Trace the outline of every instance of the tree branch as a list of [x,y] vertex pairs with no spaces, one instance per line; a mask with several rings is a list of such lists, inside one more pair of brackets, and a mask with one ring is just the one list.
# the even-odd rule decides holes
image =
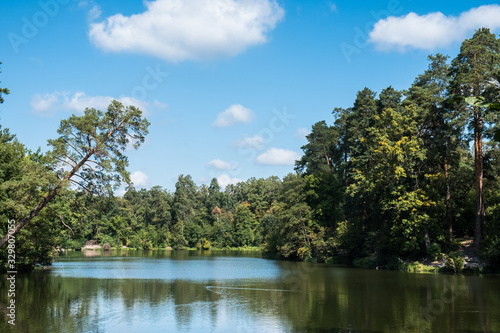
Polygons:
[[62,218],[61,214],[59,214],[56,210],[49,206],[46,207],[50,209],[54,212],[59,215],[59,217],[63,225],[69,229],[74,236],[74,231],[67,225],[65,223]]
[[77,149],[68,141],[64,139],[63,140],[71,147],[83,158],[85,156]]
[[61,162],[65,163],[69,165],[73,168],[74,168],[74,165],[73,165],[68,162],[64,160],[59,158],[60,157],[57,157],[55,158]]
[[99,192],[90,190],[90,189],[86,187],[80,183],[72,179],[69,179],[69,181],[73,182],[73,183],[78,185],[82,187],[82,188],[86,190],[90,193],[94,193],[98,195],[101,199],[102,198],[101,194]]

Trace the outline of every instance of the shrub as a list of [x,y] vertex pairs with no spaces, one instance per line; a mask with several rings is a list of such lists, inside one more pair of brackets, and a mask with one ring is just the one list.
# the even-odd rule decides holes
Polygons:
[[455,273],[458,273],[462,271],[464,267],[465,260],[462,254],[457,252],[456,253],[448,254],[450,255],[444,257],[447,259],[445,266],[446,270],[451,271]]
[[376,264],[372,258],[370,257],[365,257],[363,258],[358,258],[353,260],[353,264],[355,267],[366,268],[372,268],[376,266]]
[[199,250],[210,250],[211,246],[210,242],[205,238],[203,238],[197,242],[196,247]]
[[433,260],[433,261],[437,260],[441,252],[441,248],[439,244],[435,243],[432,243],[429,248],[428,250],[428,254],[429,258]]
[[500,237],[489,237],[482,243],[481,250],[481,256],[486,259],[487,259],[491,267],[496,270],[500,269]]

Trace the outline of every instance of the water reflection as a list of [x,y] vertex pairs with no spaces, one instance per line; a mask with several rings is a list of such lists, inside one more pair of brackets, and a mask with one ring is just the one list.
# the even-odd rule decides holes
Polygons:
[[[275,261],[258,258],[257,254],[236,257],[205,253],[203,257],[195,252],[153,252],[127,253],[122,256],[85,258],[76,255],[60,258],[51,272],[37,272],[17,278],[17,320],[14,330],[3,317],[0,323],[0,332],[428,332],[500,332],[500,280],[496,278],[412,274],[378,271],[370,271],[321,265]],[[6,302],[6,279],[0,280],[2,308]]]

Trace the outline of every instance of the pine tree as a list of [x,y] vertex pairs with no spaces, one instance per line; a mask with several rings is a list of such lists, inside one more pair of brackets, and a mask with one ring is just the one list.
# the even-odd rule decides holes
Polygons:
[[[467,39],[462,43],[459,55],[452,61],[451,70],[452,81],[451,90],[454,95],[462,97],[484,98],[488,95],[490,87],[498,72],[500,63],[500,43],[496,36],[486,28],[478,29],[471,39]],[[480,241],[484,238],[485,228],[485,211],[483,197],[483,138],[485,130],[491,115],[488,108],[477,105],[466,104],[464,99],[462,103],[457,104],[456,108],[459,113],[457,118],[464,124],[468,124],[473,132],[475,164],[475,184],[476,202],[474,244],[478,249]]]

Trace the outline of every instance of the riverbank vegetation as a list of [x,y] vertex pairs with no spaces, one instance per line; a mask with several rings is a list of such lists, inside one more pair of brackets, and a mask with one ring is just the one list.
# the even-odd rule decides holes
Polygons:
[[[334,109],[330,118],[314,124],[294,173],[283,178],[251,179],[221,188],[215,178],[207,185],[197,186],[189,175],[180,175],[172,193],[158,186],[138,190],[130,186],[122,197],[115,196],[112,191],[100,196],[84,187],[77,190],[65,188],[65,194],[54,198],[49,208],[42,211],[27,228],[22,229],[16,241],[17,256],[25,267],[50,263],[50,253],[55,246],[80,249],[90,239],[116,247],[125,246],[144,249],[171,247],[175,249],[195,248],[262,247],[265,251],[281,258],[329,262],[341,257],[351,263],[409,270],[415,269],[412,262],[445,258],[451,270],[460,271],[463,265],[458,238],[473,237],[474,255],[482,255],[493,267],[500,268],[500,155],[498,126],[500,110],[500,40],[487,29],[479,29],[471,39],[464,40],[459,54],[451,60],[442,54],[429,56],[429,66],[407,90],[399,91],[390,86],[377,93],[366,87],[359,91],[351,107]],[[40,191],[49,192],[57,178],[58,162],[39,152],[31,152],[4,129],[0,138],[0,222],[4,236],[8,219],[21,220],[36,203]],[[0,250],[2,263],[7,261],[6,247]]]

